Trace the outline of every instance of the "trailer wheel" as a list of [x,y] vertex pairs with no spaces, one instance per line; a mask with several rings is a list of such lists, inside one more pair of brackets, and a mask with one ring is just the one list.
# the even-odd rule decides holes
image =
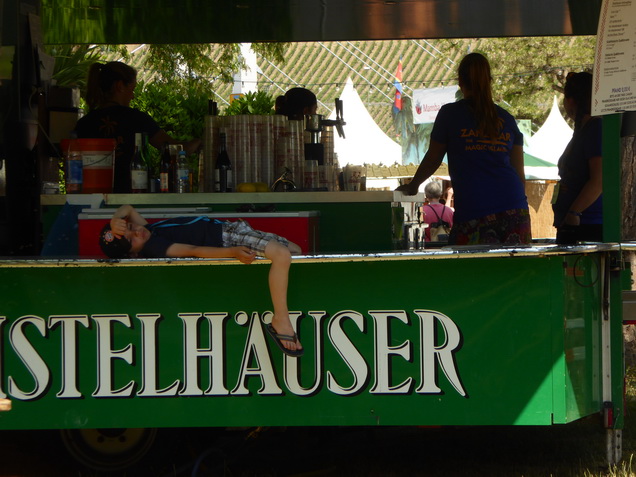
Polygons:
[[121,470],[132,466],[145,456],[153,445],[157,434],[157,428],[118,428],[116,429],[64,429],[60,431],[63,443],[68,451],[78,462],[91,469],[108,472]]

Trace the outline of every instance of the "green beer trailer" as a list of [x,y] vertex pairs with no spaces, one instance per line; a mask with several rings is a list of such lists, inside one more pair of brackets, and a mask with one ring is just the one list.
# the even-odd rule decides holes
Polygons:
[[[625,268],[623,254],[633,245],[620,243],[620,178],[619,119],[615,114],[604,119],[605,243],[560,247],[549,243],[509,248],[460,247],[435,250],[364,252],[332,250],[293,259],[289,295],[291,315],[307,353],[300,359],[285,358],[266,336],[263,325],[271,320],[266,261],[246,266],[230,260],[101,260],[86,258],[6,258],[0,261],[0,398],[12,400],[12,410],[0,413],[0,429],[61,429],[77,454],[87,457],[109,441],[108,429],[137,429],[135,438],[126,440],[142,454],[152,438],[152,427],[216,426],[560,425],[602,412],[606,420],[609,462],[620,459],[620,432],[623,422],[622,272]],[[64,0],[3,1],[3,38],[15,45],[17,98],[2,114],[19,126],[4,135],[5,146],[16,143],[38,126],[27,113],[40,66],[30,68],[40,17],[46,44],[281,41],[412,38],[443,38],[596,34],[599,4],[595,1],[536,0],[525,2],[486,2],[417,0],[408,2],[377,0],[208,2],[159,0],[152,3],[71,2]],[[12,211],[11,234],[29,235],[40,198],[28,185],[30,152],[8,146],[6,206]],[[334,243],[342,231],[331,229],[327,238]]]
[[[418,252],[305,256],[293,259],[289,295],[291,315],[307,353],[301,358],[284,357],[268,338],[263,325],[271,319],[266,260],[247,266],[232,260],[8,260],[0,262],[1,397],[11,398],[14,408],[0,417],[1,429],[97,429],[120,428],[273,426],[553,425],[566,423],[604,411],[612,461],[619,459],[623,407],[622,322],[610,303],[622,298],[614,283],[621,266],[621,245],[595,244],[564,248],[552,245],[511,248],[453,248]],[[92,433],[73,432],[72,445],[85,446]]]

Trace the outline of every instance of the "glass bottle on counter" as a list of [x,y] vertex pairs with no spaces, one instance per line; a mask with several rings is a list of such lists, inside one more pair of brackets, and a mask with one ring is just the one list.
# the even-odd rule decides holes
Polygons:
[[186,158],[186,153],[182,150],[178,152],[177,171],[177,188],[176,192],[181,193],[186,193],[190,192],[190,173]]
[[81,193],[82,189],[83,175],[83,161],[82,154],[78,146],[76,133],[72,132],[69,140],[67,149],[65,152],[65,189],[67,194],[77,193]]
[[160,167],[160,193],[166,193],[170,192],[170,172],[170,154],[169,147],[168,143],[165,143],[161,154]]
[[151,154],[149,141],[148,134],[144,132],[142,135],[142,155],[146,164],[148,171],[148,193],[156,193],[160,192],[159,172],[160,166],[160,155],[159,158],[159,163],[156,168],[153,166],[153,162]]
[[148,193],[148,170],[143,152],[143,148],[142,133],[135,133],[135,151],[131,163],[131,189],[132,193]]
[[215,192],[233,192],[233,174],[231,162],[227,152],[226,137],[226,133],[222,132],[220,134],[220,147],[215,166],[215,181],[214,179]]

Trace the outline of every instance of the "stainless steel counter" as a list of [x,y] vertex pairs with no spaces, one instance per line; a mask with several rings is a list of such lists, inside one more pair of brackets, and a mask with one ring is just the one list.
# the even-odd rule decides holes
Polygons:
[[143,204],[172,205],[187,204],[225,204],[248,203],[260,204],[285,203],[347,203],[392,202],[423,202],[425,198],[423,192],[413,196],[407,196],[400,192],[390,191],[382,191],[346,192],[292,192],[228,193],[222,194],[218,193],[158,194],[75,194],[41,195],[41,205],[62,205],[67,201],[72,204],[94,204],[96,208],[103,201],[104,205]]
[[[555,244],[536,244],[525,246],[464,246],[446,247],[416,251],[377,253],[321,254],[293,256],[293,261],[300,263],[323,262],[405,261],[410,260],[451,259],[537,257],[544,257],[564,255],[586,254],[600,252],[636,251],[636,241],[625,243],[594,243],[571,246],[562,246]],[[0,268],[27,267],[38,266],[47,267],[90,266],[110,266],[119,264],[128,266],[175,265],[207,265],[214,263],[230,265],[235,264],[240,264],[239,260],[229,259],[190,258],[126,259],[117,260],[109,259],[76,258],[64,257],[57,258],[53,257],[40,258],[36,257],[26,257],[22,259],[0,257]],[[254,263],[270,263],[266,260],[259,260]]]

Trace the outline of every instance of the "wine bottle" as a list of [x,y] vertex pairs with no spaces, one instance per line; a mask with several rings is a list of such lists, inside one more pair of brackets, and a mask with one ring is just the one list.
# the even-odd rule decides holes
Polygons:
[[215,192],[231,192],[233,189],[233,174],[231,162],[227,152],[226,137],[226,133],[222,132],[220,134],[220,147],[215,166]]
[[217,116],[218,114],[218,106],[216,102],[212,100],[208,100],[208,114],[212,116]]
[[142,157],[147,168],[148,172],[148,193],[155,193],[159,192],[159,167],[153,167],[153,163],[149,146],[149,140],[147,132],[142,132]]
[[135,133],[135,151],[131,163],[131,185],[132,193],[148,193],[148,171],[142,151],[143,147],[142,138],[142,133]]
[[178,157],[179,151],[183,150],[182,145],[180,144],[172,144],[168,146],[170,158],[169,179],[169,191],[173,193],[178,192]]
[[170,158],[170,153],[168,144],[166,143],[163,147],[160,163],[160,192],[165,193],[170,192],[169,182]]

